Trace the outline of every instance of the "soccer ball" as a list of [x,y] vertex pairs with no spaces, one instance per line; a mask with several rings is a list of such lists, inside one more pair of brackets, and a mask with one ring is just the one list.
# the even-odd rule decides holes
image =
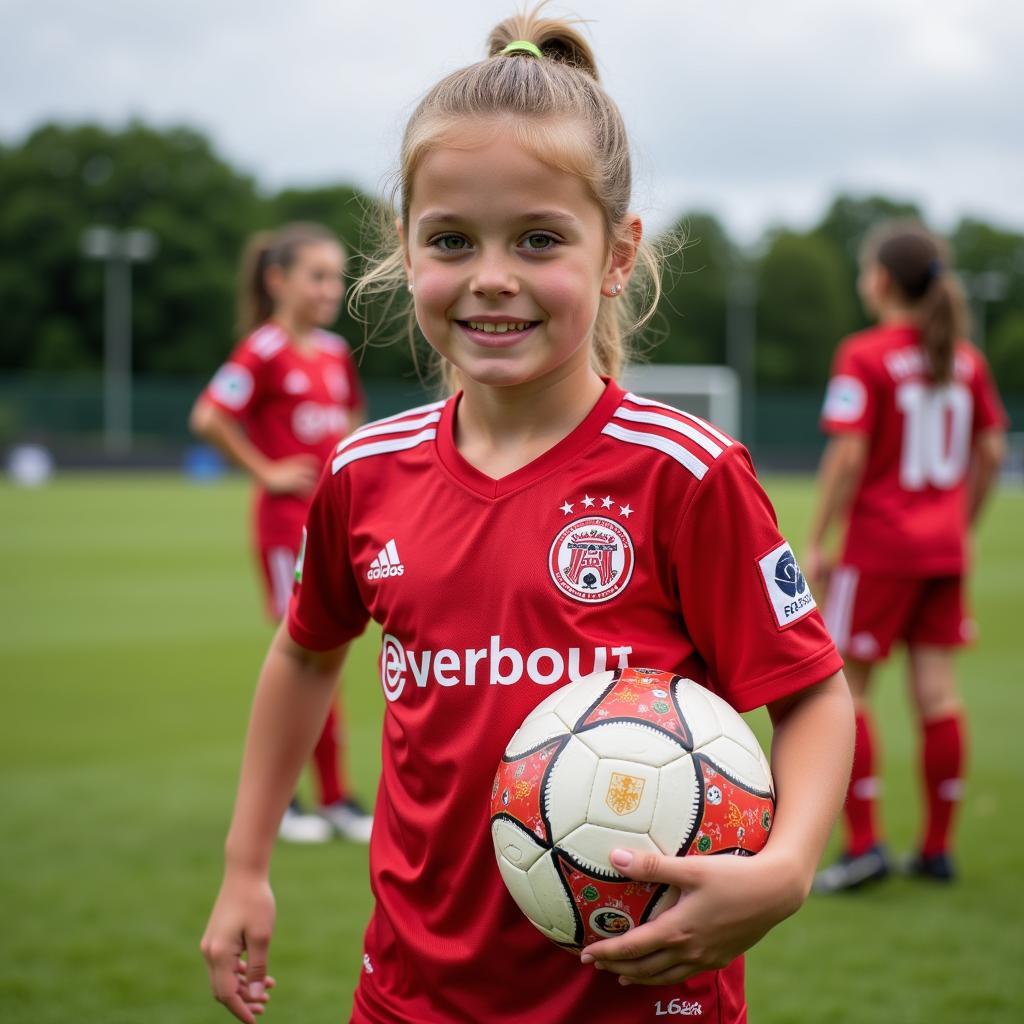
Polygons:
[[511,740],[501,760],[490,795],[491,832],[500,872],[515,902],[534,925],[557,944],[574,951],[596,940],[617,936],[652,919],[678,899],[678,891],[664,884],[629,881],[610,867],[609,854],[617,846],[672,855],[755,854],[765,846],[775,813],[771,771],[756,738],[741,717],[725,701],[693,681],[659,669],[628,668],[593,674],[552,693],[530,713]]

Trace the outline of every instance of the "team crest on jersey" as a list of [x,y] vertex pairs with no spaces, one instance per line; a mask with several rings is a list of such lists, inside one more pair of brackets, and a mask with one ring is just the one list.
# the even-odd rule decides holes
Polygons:
[[633,543],[628,532],[621,524],[601,516],[586,516],[564,526],[556,536],[549,551],[549,572],[554,583],[563,594],[582,603],[600,603],[614,598],[626,587],[632,574],[635,560]]

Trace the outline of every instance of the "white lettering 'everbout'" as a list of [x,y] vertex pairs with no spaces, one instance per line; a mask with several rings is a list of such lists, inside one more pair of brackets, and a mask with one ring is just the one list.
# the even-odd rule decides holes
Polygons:
[[391,634],[384,634],[380,662],[381,682],[386,698],[393,702],[401,696],[410,680],[421,690],[431,682],[442,687],[488,685],[513,685],[525,679],[542,686],[578,680],[588,674],[607,670],[610,656],[617,663],[612,667],[627,668],[631,646],[603,647],[592,648],[592,664],[584,667],[582,648],[572,647],[563,652],[547,647],[538,648],[525,654],[516,648],[503,646],[500,635],[491,635],[487,647],[467,649],[461,652],[446,648],[435,651],[416,651],[407,648]]

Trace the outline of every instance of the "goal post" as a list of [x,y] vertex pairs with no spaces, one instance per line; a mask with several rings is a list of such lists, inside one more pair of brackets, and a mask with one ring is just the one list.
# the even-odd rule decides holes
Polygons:
[[738,375],[731,367],[715,365],[650,364],[629,364],[621,376],[622,386],[640,396],[659,401],[703,418],[733,437],[738,437],[741,429],[740,408],[740,388]]

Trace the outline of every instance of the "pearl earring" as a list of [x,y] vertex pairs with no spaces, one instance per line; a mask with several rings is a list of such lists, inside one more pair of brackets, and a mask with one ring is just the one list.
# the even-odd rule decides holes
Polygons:
[[407,283],[407,290],[411,295],[414,291],[414,287],[412,282],[411,281]]

